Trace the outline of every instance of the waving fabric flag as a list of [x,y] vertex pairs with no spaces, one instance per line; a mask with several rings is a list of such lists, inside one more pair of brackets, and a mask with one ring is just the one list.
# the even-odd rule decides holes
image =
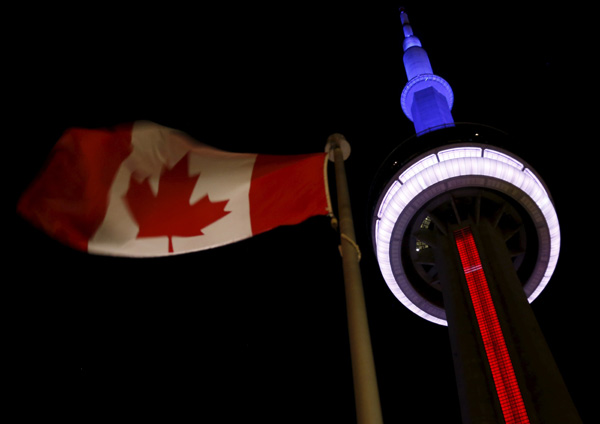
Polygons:
[[65,132],[52,151],[46,166],[20,199],[17,209],[22,216],[54,238],[74,248],[96,254],[143,257],[160,256],[203,250],[239,241],[280,226],[297,224],[312,216],[330,214],[326,174],[326,153],[298,155],[263,155],[225,152],[197,142],[183,132],[148,122],[142,121],[109,129],[71,129]]

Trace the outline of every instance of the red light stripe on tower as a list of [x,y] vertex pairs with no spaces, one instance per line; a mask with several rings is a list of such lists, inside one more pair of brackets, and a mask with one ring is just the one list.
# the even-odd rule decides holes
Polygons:
[[480,331],[505,421],[508,424],[529,423],[528,417],[505,342],[481,263],[478,251],[470,227],[467,227],[454,232],[456,242]]

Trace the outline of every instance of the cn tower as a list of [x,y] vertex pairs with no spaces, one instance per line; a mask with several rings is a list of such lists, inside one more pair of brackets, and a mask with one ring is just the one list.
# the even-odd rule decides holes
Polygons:
[[408,80],[401,96],[402,111],[414,124],[415,134],[400,144],[383,163],[375,181],[371,231],[376,255],[383,278],[396,298],[412,312],[424,319],[448,327],[463,423],[577,423],[581,421],[530,306],[548,284],[558,261],[561,237],[558,217],[548,188],[540,176],[526,161],[509,150],[514,144],[505,132],[487,126],[455,122],[451,112],[455,96],[448,82],[434,73],[427,54],[411,25],[405,11],[400,9],[404,35],[403,60]]

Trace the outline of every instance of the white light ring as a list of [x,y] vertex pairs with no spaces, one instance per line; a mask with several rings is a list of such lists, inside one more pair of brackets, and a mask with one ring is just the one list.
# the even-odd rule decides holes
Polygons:
[[[549,245],[546,268],[543,277],[535,289],[528,297],[528,301],[532,302],[546,286],[555,269],[560,248],[560,231],[557,216],[551,200],[542,184],[530,170],[517,168],[513,165],[492,157],[470,157],[465,153],[465,157],[452,158],[434,164],[413,175],[399,187],[395,186],[396,192],[386,198],[386,204],[381,207],[378,214],[380,218],[375,234],[376,252],[382,275],[393,293],[407,308],[425,319],[440,324],[447,325],[445,320],[434,316],[423,310],[406,296],[399,287],[393,272],[390,259],[390,242],[393,229],[409,203],[425,190],[438,183],[452,178],[464,176],[480,176],[484,178],[487,187],[494,188],[494,180],[498,181],[497,189],[504,188],[500,191],[506,192],[506,183],[519,189],[510,194],[522,203],[530,199],[539,209],[542,216],[533,218],[548,228],[548,240],[540,240],[540,244]],[[412,214],[408,214],[407,218],[412,218]],[[524,194],[528,197],[519,199]]]

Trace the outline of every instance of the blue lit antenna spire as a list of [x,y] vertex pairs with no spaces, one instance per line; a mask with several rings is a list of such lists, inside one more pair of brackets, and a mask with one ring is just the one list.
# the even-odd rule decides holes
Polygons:
[[401,95],[401,105],[404,113],[414,124],[417,135],[454,125],[454,121],[450,111],[454,100],[453,92],[448,82],[433,73],[427,53],[422,47],[420,40],[415,36],[404,9],[400,9],[400,16],[403,27],[404,36],[403,47],[404,52],[403,59],[408,81]]

